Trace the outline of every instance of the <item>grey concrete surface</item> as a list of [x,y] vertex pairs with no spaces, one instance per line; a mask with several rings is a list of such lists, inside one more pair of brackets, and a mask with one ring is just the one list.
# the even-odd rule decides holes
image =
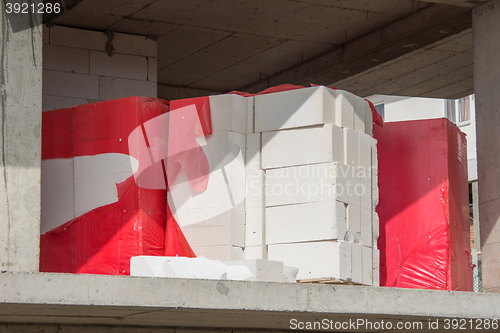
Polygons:
[[290,330],[290,320],[311,321],[326,319],[338,321],[363,319],[392,321],[405,320],[428,322],[437,318],[481,318],[500,319],[500,295],[491,294],[353,286],[306,284],[289,284],[254,282],[191,280],[118,276],[52,274],[2,273],[0,277],[0,323],[47,323],[87,325],[99,325],[185,327],[240,328]]
[[[38,268],[40,209],[40,187],[42,84],[42,29],[40,25],[14,33],[5,13],[4,2],[1,2],[0,19],[0,81],[0,113],[0,145],[1,149],[0,162],[0,270],[14,271],[37,272]],[[32,19],[36,22],[41,22],[41,15],[33,15]],[[30,14],[23,14],[23,19],[28,20]]]
[[500,0],[494,0],[475,9],[473,13],[474,45],[474,74],[476,98],[476,121],[479,195],[479,210],[481,234],[482,269],[483,287],[485,291],[500,292],[500,177],[499,173],[500,159],[500,144],[498,138],[498,130],[500,126],[500,37]]

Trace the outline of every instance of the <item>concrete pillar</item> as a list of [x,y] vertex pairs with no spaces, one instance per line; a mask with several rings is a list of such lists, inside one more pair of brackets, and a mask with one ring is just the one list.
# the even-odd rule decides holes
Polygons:
[[474,51],[474,74],[476,101],[476,121],[478,168],[479,202],[481,253],[483,285],[483,292],[500,292],[500,22],[500,0],[495,0],[477,7],[473,11]]
[[7,271],[37,272],[39,260],[40,188],[42,84],[42,27],[38,23],[41,19],[41,15],[19,14],[7,16],[3,0],[0,5],[0,149],[0,270]]

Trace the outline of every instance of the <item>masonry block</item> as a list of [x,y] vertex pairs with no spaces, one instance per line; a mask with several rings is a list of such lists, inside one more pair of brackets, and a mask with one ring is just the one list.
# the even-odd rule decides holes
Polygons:
[[134,55],[140,56],[151,57],[157,57],[157,42],[152,39],[145,36],[118,33],[114,33],[112,41],[113,49],[114,53]]
[[253,259],[249,260],[240,260],[234,261],[224,262],[225,265],[232,266],[243,266],[249,269],[253,276],[245,280],[252,281],[279,282],[281,283],[285,282],[284,271],[284,267],[283,262],[279,261],[266,260],[260,259]]
[[344,159],[345,157],[344,163],[347,165],[356,167],[359,166],[359,137],[357,132],[349,128],[344,128]]
[[361,231],[359,243],[362,245],[369,247],[373,246],[372,226],[373,227],[372,219],[372,215],[373,213],[371,208],[360,207],[360,211]]
[[342,129],[332,124],[328,124],[318,127],[296,129],[266,132],[262,133],[262,160],[264,169],[316,163],[333,162],[343,162],[343,136]]
[[267,246],[263,245],[264,246],[245,246],[244,251],[244,256],[245,260],[254,259],[267,259],[268,256],[267,251]]
[[363,246],[359,244],[352,244],[351,261],[352,282],[362,284],[363,282],[363,254],[362,250]]
[[373,136],[373,115],[370,104],[366,101],[365,106],[365,130],[364,132],[371,137]]
[[65,108],[68,108],[88,103],[92,101],[92,100],[80,98],[64,97],[60,96],[42,95],[42,111],[48,111]]
[[335,124],[343,128],[348,128],[354,130],[354,95],[346,91],[340,90],[336,90],[330,93],[335,96]]
[[353,109],[353,129],[361,133],[365,133],[365,120],[366,118],[365,113],[366,109],[365,106],[368,102],[363,99],[363,98],[353,95],[354,108]]
[[321,201],[335,200],[347,202],[348,196],[345,190],[346,186],[343,171],[346,167],[339,163],[323,163],[317,164],[275,169],[266,170],[266,195],[265,199],[266,203],[266,207]]
[[90,74],[111,77],[133,79],[147,81],[148,77],[148,62],[146,57],[118,54],[114,54],[110,57],[106,52],[90,51]]
[[255,132],[254,123],[254,109],[255,99],[252,95],[252,97],[248,97],[246,98],[247,102],[247,132],[245,133],[253,133]]
[[50,27],[50,45],[57,45],[91,50],[104,51],[106,50],[106,45],[108,38],[105,33],[101,32],[79,29],[57,26]]
[[109,77],[99,77],[99,100],[105,101],[107,100],[116,99],[134,96],[153,97],[157,97],[157,86],[156,82],[148,81],[143,81]]
[[261,133],[250,133],[252,134],[247,134],[246,139],[246,162],[245,168],[246,166],[247,171],[262,170],[261,155]]
[[[293,205],[279,206],[266,208],[266,242],[268,245],[273,244],[302,242],[322,240],[343,240],[346,232],[346,208],[344,203],[337,201],[324,201]],[[369,227],[371,228],[371,222]]]
[[332,89],[324,87],[313,87],[307,88],[255,96],[255,132],[273,131],[277,130],[295,128],[333,123],[334,118],[335,98],[333,94],[328,91]]
[[[219,215],[191,224],[184,224],[181,228],[189,244],[193,246],[220,246],[225,245],[229,247],[232,246],[244,247],[245,229],[245,210],[234,208]],[[204,214],[202,209],[201,211],[191,212],[194,215]],[[199,219],[194,220],[198,221]]]
[[373,267],[372,274],[373,282],[373,286],[379,287],[380,285],[380,251],[377,249],[373,249],[373,261],[372,263]]
[[207,258],[207,259],[224,261],[241,260],[245,259],[243,251],[243,248],[234,246],[198,246],[192,245],[191,247],[197,256],[203,256]]
[[246,134],[247,132],[248,106],[248,102],[246,98],[235,94],[228,94],[224,95],[209,96],[212,121],[212,132],[227,131],[234,131],[239,133]]
[[51,45],[44,45],[43,50],[43,68],[45,69],[77,73],[89,74],[89,50]]
[[354,243],[359,243],[361,235],[361,206],[353,204],[348,204],[346,209],[347,215],[347,240]]
[[99,78],[98,76],[83,74],[71,73],[49,70],[43,70],[43,94],[46,95],[60,96],[77,98],[94,99],[99,99]]
[[290,266],[299,268],[297,280],[329,278],[340,279],[346,281],[351,279],[351,243],[335,241],[321,241],[319,242],[314,242],[268,245],[268,256],[270,260],[283,261],[285,266]]
[[362,246],[362,283],[365,285],[370,285],[370,287],[373,283],[373,252],[372,248],[364,246]]
[[150,81],[157,82],[157,58],[149,57],[147,61],[148,61],[148,75],[147,80]]
[[265,245],[265,233],[266,221],[265,216],[264,191],[265,175],[262,170],[247,171],[247,189],[245,203],[246,218],[245,235],[245,246],[260,246]]

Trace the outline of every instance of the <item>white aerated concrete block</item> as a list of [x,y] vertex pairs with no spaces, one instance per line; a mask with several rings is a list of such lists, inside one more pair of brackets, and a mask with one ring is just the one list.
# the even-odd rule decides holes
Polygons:
[[245,229],[245,246],[260,246],[265,245],[265,217],[264,190],[265,176],[262,170],[247,171],[247,193],[245,201],[246,222]]
[[254,259],[267,259],[268,256],[267,251],[267,246],[263,245],[265,246],[245,246],[244,251],[244,256],[245,260]]
[[329,88],[320,86],[255,96],[255,132],[273,131],[277,130],[295,128],[333,123],[335,108],[335,96],[329,92]]
[[105,51],[105,49],[108,38],[105,33],[87,30],[64,27],[56,25],[50,28],[50,45],[57,45],[92,50]]
[[379,225],[380,223],[378,214],[376,211],[372,211],[372,246],[374,249],[378,248],[377,243],[378,245],[378,239],[380,234],[379,227],[380,229]]
[[227,131],[234,131],[239,133],[246,134],[247,132],[248,106],[248,100],[244,97],[233,94],[228,94],[224,95],[209,96],[212,126],[212,132]]
[[246,158],[245,160],[247,172],[255,170],[262,170],[261,155],[261,133],[250,133],[252,134],[247,134],[246,139]]
[[380,251],[376,249],[373,249],[373,264],[372,262],[373,268],[373,284],[371,285],[378,287],[380,286]]
[[367,100],[365,106],[365,133],[370,136],[372,137],[373,135],[373,115],[372,110],[370,105]]
[[144,81],[110,77],[99,77],[99,100],[103,101],[134,96],[152,97],[156,98],[157,94],[157,84],[153,81]]
[[[172,268],[168,263],[168,257],[158,256],[137,256],[135,257],[131,257],[130,264],[130,276],[151,277],[166,277],[175,278],[176,274]],[[220,272],[222,273],[215,277],[216,279],[220,279],[224,272]]]
[[[359,188],[360,192],[360,205],[361,207],[366,208],[371,210],[373,209],[372,204],[372,181],[370,176],[371,172],[370,173],[369,166],[366,170],[366,176],[363,176],[365,177],[359,179],[360,185],[361,187]],[[364,174],[365,172],[360,171],[359,174]],[[363,167],[359,167],[363,169],[365,168]]]
[[87,104],[93,100],[79,98],[65,97],[60,96],[42,95],[42,111],[47,111],[65,108],[73,107],[78,105]]
[[362,207],[360,208],[361,220],[361,233],[359,242],[360,244],[368,247],[372,247],[373,238],[372,233],[372,213],[373,213],[371,208],[366,208]]
[[69,72],[76,73],[89,74],[89,50],[50,45],[44,45],[43,50],[43,68],[45,69]]
[[148,57],[157,57],[157,42],[152,39],[145,36],[118,33],[114,33],[112,42],[113,46],[113,53],[124,54],[141,56]]
[[293,205],[270,207],[266,208],[266,242],[268,245],[273,244],[302,242],[322,240],[343,240],[346,232],[346,208],[344,203],[337,201],[324,201],[322,202],[317,202]]
[[247,134],[256,132],[255,131],[254,126],[254,103],[255,99],[252,95],[251,97],[246,97],[247,103]]
[[343,128],[348,128],[354,130],[354,95],[346,91],[336,90],[332,93],[335,95],[335,124]]
[[148,78],[148,65],[146,57],[118,54],[114,54],[110,57],[106,52],[90,51],[90,74],[111,77],[141,80],[146,82]]
[[342,172],[347,167],[339,163],[323,163],[317,164],[267,170],[266,173],[265,201],[266,207],[275,206],[321,201],[336,200],[346,203],[348,199],[346,188],[345,177]]
[[352,280],[355,283],[363,284],[363,262],[362,259],[363,259],[362,248],[364,247],[358,244],[352,244],[351,262]]
[[369,247],[362,246],[362,284],[371,286],[373,282],[373,250]]
[[358,132],[348,128],[344,128],[344,153],[345,159],[344,163],[347,165],[356,167],[359,166],[359,147],[358,140],[359,142]]
[[346,242],[332,241],[323,241],[319,242],[314,242],[268,245],[268,256],[270,260],[283,261],[285,266],[297,267],[299,270],[296,280],[312,279],[331,278],[345,280],[351,279],[351,244]]
[[354,102],[354,106],[353,129],[361,133],[365,133],[365,104],[367,104],[367,101],[366,101],[362,98],[354,95],[353,98]]
[[[203,220],[202,221],[181,227],[182,231],[187,239],[188,243],[194,246],[211,246],[222,245],[244,247],[245,229],[245,210],[234,208],[219,215]],[[198,217],[204,215],[203,210],[191,212]]]
[[332,124],[328,124],[316,127],[266,132],[262,133],[262,165],[263,169],[283,167],[316,163],[335,162],[343,163],[343,136],[342,129]]
[[93,75],[81,74],[57,71],[49,70],[43,70],[43,94],[46,95],[70,97],[88,99],[99,99],[99,77]]
[[250,281],[279,282],[285,282],[284,271],[284,267],[283,262],[279,261],[266,260],[258,259],[254,259],[250,260],[243,260],[224,262],[225,265],[232,266],[244,266],[252,273],[252,277],[245,280]]
[[371,169],[372,191],[372,202],[373,208],[374,210],[377,206],[379,202],[379,198],[378,177],[378,167],[377,146],[377,140],[374,139],[372,142],[372,165]]
[[346,209],[347,213],[347,240],[354,243],[359,243],[361,235],[361,207],[357,205],[353,204],[348,204]]
[[231,246],[197,246],[193,244],[190,244],[194,252],[198,256],[202,256],[208,259],[213,260],[228,261],[239,260],[243,260],[245,259],[243,251],[243,248],[239,247]]
[[372,151],[373,139],[368,135],[362,132],[358,132],[358,160],[359,166],[365,167],[367,172],[372,164]]
[[150,57],[149,59],[148,57],[148,76],[147,80],[150,81],[157,82],[157,58]]

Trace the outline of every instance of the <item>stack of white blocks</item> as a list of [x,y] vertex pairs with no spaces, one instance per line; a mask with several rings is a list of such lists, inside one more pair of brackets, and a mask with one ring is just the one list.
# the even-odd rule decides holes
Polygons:
[[89,103],[133,96],[157,97],[157,42],[144,36],[116,33],[111,35],[101,32],[57,26],[48,27],[43,25],[43,111],[65,108]]
[[[376,247],[378,236],[378,217],[374,209],[378,202],[376,142],[372,137],[372,112],[367,101],[350,93],[319,86],[246,98],[234,95],[210,96],[213,134],[206,137],[205,152],[211,164],[211,180],[218,169],[211,161],[218,154],[230,156],[227,160],[234,164],[236,154],[218,152],[210,149],[213,143],[225,140],[238,146],[244,161],[243,172],[237,167],[223,167],[225,175],[213,189],[210,183],[207,192],[217,199],[200,210],[199,205],[185,205],[174,214],[196,254],[217,260],[264,259],[283,261],[286,266],[299,267],[298,280],[326,278],[363,285],[379,285],[378,274],[379,253]],[[221,202],[227,191],[232,199],[230,205]],[[221,205],[225,207],[219,214],[212,213]],[[192,214],[197,214],[198,218],[190,222]],[[202,215],[210,217],[203,221],[198,221]]]

